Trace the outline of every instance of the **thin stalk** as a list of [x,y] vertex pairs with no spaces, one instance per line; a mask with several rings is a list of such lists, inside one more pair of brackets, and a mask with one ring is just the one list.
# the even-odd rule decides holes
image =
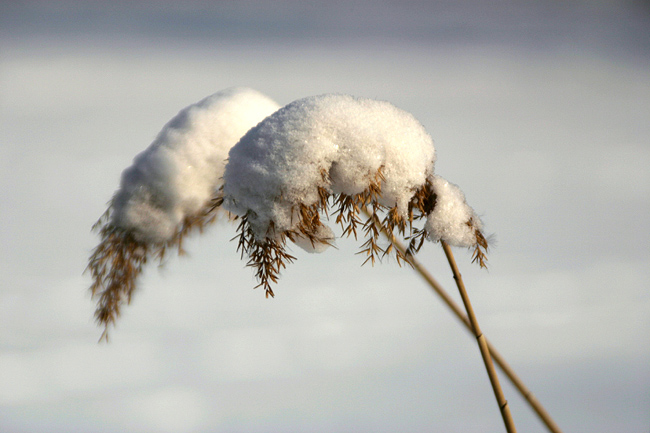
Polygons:
[[[551,433],[563,433],[562,431],[539,401],[524,383],[505,359],[489,341],[485,339],[488,348],[492,358],[530,406]],[[474,331],[469,320],[461,308],[422,264],[413,255],[406,255],[406,248],[396,237],[391,234],[384,231],[384,235],[389,237],[394,247],[398,249],[410,264],[427,283],[431,289],[435,292],[465,326],[470,332]]]
[[[488,348],[492,358],[532,408],[551,433],[563,433],[539,401],[494,346],[486,339]],[[413,256],[408,257],[409,262],[418,273],[451,310],[470,332],[474,332],[472,326],[469,320],[460,307],[419,261]],[[397,239],[393,239],[393,243],[395,247],[405,252],[405,248]]]
[[448,244],[441,240],[441,244],[448,260],[463,302],[473,331],[478,341],[479,348],[492,386],[499,406],[506,429],[508,433],[516,433],[516,429],[511,415],[509,406],[501,388],[498,377],[491,358],[486,338],[481,331],[463,282],[462,278],[457,266],[452,252]]

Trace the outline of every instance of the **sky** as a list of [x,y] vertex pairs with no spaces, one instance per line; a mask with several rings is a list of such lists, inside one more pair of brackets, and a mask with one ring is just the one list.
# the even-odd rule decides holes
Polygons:
[[[272,299],[266,299],[236,251],[235,228],[224,221],[187,241],[188,257],[169,257],[162,267],[148,266],[133,299],[106,343],[97,343],[102,331],[93,321],[94,303],[87,291],[91,278],[82,272],[99,237],[90,230],[118,186],[121,173],[180,109],[231,85],[254,87],[283,105],[302,97],[335,92],[386,100],[413,114],[434,137],[437,152],[436,173],[459,185],[495,240],[487,272],[472,264],[468,250],[454,250],[482,330],[565,432],[649,431],[650,425],[650,233],[646,226],[650,210],[650,9],[646,2],[601,1],[451,2],[388,1],[306,2],[103,2],[2,2],[0,15],[0,431],[9,433],[68,432],[350,432],[438,431],[471,433],[505,431],[474,339],[413,271],[390,262],[362,267],[354,240],[338,240],[336,248],[317,255],[294,249],[298,259],[283,274]],[[548,431],[501,373],[501,380],[518,431]],[[439,244],[425,244],[418,258],[455,299],[454,282]]]

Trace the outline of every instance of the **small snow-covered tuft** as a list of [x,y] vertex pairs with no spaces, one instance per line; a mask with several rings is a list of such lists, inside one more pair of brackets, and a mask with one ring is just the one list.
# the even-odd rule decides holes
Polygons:
[[139,240],[150,243],[164,243],[175,235],[184,219],[201,211],[214,195],[215,189],[219,188],[229,150],[250,128],[278,109],[279,105],[261,93],[248,88],[232,88],[214,94],[182,110],[167,123],[150,146],[135,158],[133,164],[123,172],[120,187],[113,198],[111,206],[110,224],[129,232]]
[[481,220],[466,202],[464,194],[459,187],[436,175],[431,181],[432,189],[436,196],[436,202],[434,208],[428,216],[425,226],[429,239],[433,241],[443,240],[451,245],[461,247],[471,247],[477,244],[476,230],[482,230]]
[[343,95],[329,94],[297,100],[279,110],[252,129],[231,149],[224,177],[224,205],[230,212],[247,217],[258,241],[270,236],[271,226],[276,233],[294,229],[300,220],[295,216],[296,205],[310,206],[319,201],[319,186],[331,193],[353,195],[363,192],[379,171],[382,176],[380,201],[387,207],[395,207],[405,217],[413,193],[432,174],[435,158],[433,141],[422,125],[409,113],[386,102]]

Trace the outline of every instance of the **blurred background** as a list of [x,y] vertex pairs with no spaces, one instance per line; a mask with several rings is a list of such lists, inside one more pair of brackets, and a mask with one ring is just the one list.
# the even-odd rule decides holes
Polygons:
[[[650,428],[650,43],[650,5],[641,1],[252,1],[95,1],[5,1],[0,3],[0,431],[9,433],[106,432],[492,432],[505,430],[474,339],[413,271],[390,262],[362,267],[355,241],[345,240],[319,256],[295,250],[298,260],[284,272],[273,299],[266,299],[236,251],[234,226],[219,223],[187,244],[190,255],[147,267],[139,291],[114,330],[109,344],[100,344],[84,268],[98,237],[89,230],[118,186],[120,174],[180,109],[229,86],[250,86],[284,104],[305,96],[335,92],[386,100],[416,115],[436,140],[438,173],[460,186],[495,238],[487,272],[472,264],[467,250],[455,252],[482,329],[565,432],[648,432]],[[545,432],[545,428],[501,373],[501,381],[519,432]],[[439,245],[427,243],[418,257],[456,299],[454,282]]]

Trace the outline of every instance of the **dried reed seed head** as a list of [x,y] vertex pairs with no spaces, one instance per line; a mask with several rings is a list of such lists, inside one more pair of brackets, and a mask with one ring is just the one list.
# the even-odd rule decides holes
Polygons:
[[150,248],[133,237],[130,233],[107,224],[101,230],[102,240],[91,255],[87,269],[91,274],[94,280],[90,288],[93,298],[99,298],[95,314],[96,321],[105,327],[102,339],[108,339],[108,327],[116,321],[120,314],[120,308],[125,303],[129,303],[136,287],[135,280],[142,270],[142,266],[146,263]]
[[[247,218],[243,217],[238,229],[239,235],[238,250],[249,255],[248,266],[254,267],[259,283],[257,287],[264,287],[268,297],[273,295],[271,284],[277,282],[281,270],[296,259],[286,253],[286,241],[296,242],[298,237],[306,238],[314,245],[319,243],[329,244],[330,240],[317,236],[323,225],[321,218],[321,213],[328,218],[328,209],[335,218],[335,222],[341,227],[343,237],[363,235],[365,240],[358,253],[366,256],[363,264],[393,256],[399,265],[406,263],[410,264],[408,257],[416,254],[421,248],[428,235],[426,229],[415,226],[414,222],[426,218],[436,206],[437,197],[429,180],[414,192],[408,206],[407,214],[403,215],[396,206],[388,207],[381,203],[381,187],[384,179],[381,167],[376,173],[368,176],[368,187],[358,194],[350,195],[342,193],[332,194],[324,187],[319,187],[319,200],[311,205],[299,203],[292,207],[293,228],[278,234],[271,220],[266,238],[261,241],[257,240]],[[472,219],[466,223],[474,229],[476,238],[476,247],[473,260],[485,268],[486,259],[487,241]],[[395,232],[409,242],[405,252],[395,246]],[[379,239],[382,232],[388,237],[388,244],[384,247]],[[330,179],[327,171],[321,169],[321,177],[325,183]]]
[[476,245],[475,245],[472,257],[472,263],[478,263],[481,268],[487,268],[487,260],[488,242],[486,238],[483,234],[480,229],[477,228],[473,219],[467,222],[467,225],[474,229],[474,234],[476,238]]
[[[324,186],[318,186],[318,200],[309,206],[299,202],[291,208],[297,220],[293,228],[277,234],[274,222],[270,220],[265,239],[257,239],[247,215],[241,217],[237,230],[238,250],[242,257],[246,254],[249,258],[247,266],[254,268],[256,278],[268,297],[274,297],[272,285],[277,283],[281,270],[297,258],[285,252],[287,239],[295,243],[298,237],[306,238],[314,247],[317,243],[331,245],[331,239],[319,235],[324,225],[321,220],[321,213],[329,220],[328,210],[336,216],[335,221],[341,228],[344,237],[357,237],[360,231],[365,239],[358,253],[367,255],[363,264],[393,256],[399,265],[409,262],[408,257],[416,254],[421,248],[428,234],[426,229],[416,227],[413,223],[427,217],[436,207],[437,197],[429,180],[414,192],[409,202],[406,215],[400,212],[397,206],[388,207],[381,203],[382,184],[385,180],[382,166],[374,174],[368,175],[368,188],[357,194],[331,194],[328,188],[331,180],[328,171],[320,170]],[[91,286],[92,297],[99,297],[95,318],[106,328],[101,338],[108,339],[108,327],[116,321],[121,312],[121,305],[129,303],[136,288],[136,280],[148,258],[153,257],[162,261],[168,248],[175,247],[181,256],[184,252],[182,245],[184,237],[194,230],[201,230],[216,220],[217,212],[224,202],[220,191],[199,213],[185,217],[180,227],[167,242],[154,244],[140,241],[131,232],[117,228],[110,224],[111,206],[92,228],[99,229],[102,240],[90,257],[88,268],[94,280]],[[470,219],[466,224],[474,230],[476,242],[472,261],[486,268],[488,242],[474,220]],[[405,252],[395,246],[395,232],[409,242]],[[386,235],[388,243],[384,248],[378,238],[382,233]],[[238,217],[228,214],[233,221]]]
[[294,232],[281,233],[276,240],[276,236],[268,237],[261,242],[257,241],[253,230],[251,227],[247,216],[242,217],[237,230],[239,234],[238,249],[241,251],[242,257],[245,252],[249,258],[247,265],[255,270],[255,275],[259,283],[255,288],[262,287],[265,291],[267,297],[275,297],[270,283],[277,283],[281,269],[286,268],[286,265],[293,262],[296,259],[285,251],[287,237],[291,239],[298,233]]
[[100,232],[101,240],[90,256],[86,271],[90,273],[93,279],[89,289],[93,298],[98,300],[95,315],[96,321],[105,328],[101,339],[108,340],[108,326],[114,325],[121,312],[121,307],[125,304],[129,304],[137,288],[137,279],[142,272],[144,266],[151,257],[162,263],[169,248],[174,248],[180,256],[186,253],[182,247],[185,236],[196,230],[202,232],[205,227],[215,221],[217,216],[216,211],[220,204],[217,197],[203,208],[203,210],[195,215],[186,216],[172,237],[165,242],[156,243],[146,242],[138,238],[134,232],[114,226],[110,221],[112,210],[111,204],[92,229]]
[[[303,237],[313,244],[330,244],[331,240],[316,235],[322,227],[321,212],[328,218],[327,211],[331,210],[346,237],[353,235],[356,239],[360,229],[365,239],[358,252],[367,256],[363,264],[394,256],[398,264],[408,263],[408,256],[416,254],[421,248],[427,235],[427,231],[413,225],[414,221],[422,219],[435,208],[436,196],[428,181],[420,188],[415,191],[409,203],[407,219],[403,216],[395,206],[389,208],[380,203],[383,175],[381,167],[370,179],[367,189],[356,195],[338,194],[333,195],[324,187],[319,187],[319,200],[310,206],[299,204],[295,206],[298,221],[294,229],[277,234],[272,220],[269,226],[267,238],[261,242],[257,240],[246,216],[242,217],[238,229],[239,236],[238,251],[249,256],[248,266],[253,267],[259,283],[257,287],[263,287],[267,296],[274,296],[271,284],[277,282],[282,269],[296,259],[286,252],[286,239],[296,243],[296,237]],[[109,210],[102,217],[95,227],[101,227],[102,241],[91,257],[89,269],[95,280],[90,288],[94,296],[100,296],[95,318],[106,327],[114,323],[119,315],[122,304],[129,303],[136,288],[135,282],[148,258],[153,257],[163,261],[168,247],[176,247],[179,254],[183,255],[182,243],[185,236],[193,230],[201,230],[216,219],[216,212],[223,202],[223,198],[219,195],[206,206],[203,213],[185,218],[181,227],[169,241],[163,244],[150,245],[138,241],[130,233],[117,229],[106,222],[110,216]],[[482,267],[486,267],[487,240],[471,219],[467,224],[475,230],[476,244],[472,259]],[[409,242],[407,250],[403,252],[393,244],[395,231]],[[388,245],[382,248],[379,238],[382,232],[389,237]],[[329,176],[322,171],[323,181],[329,180]],[[365,218],[359,217],[362,212],[366,214]],[[332,206],[328,206],[331,198]]]

